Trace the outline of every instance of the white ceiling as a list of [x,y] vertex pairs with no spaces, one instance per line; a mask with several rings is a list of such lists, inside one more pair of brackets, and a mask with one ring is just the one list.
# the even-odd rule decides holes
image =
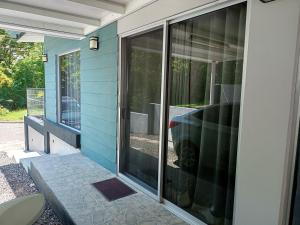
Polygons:
[[44,37],[43,35],[28,33],[24,33],[24,35],[23,33],[19,39],[18,37],[18,42],[44,42]]
[[156,0],[0,0],[0,28],[32,33],[41,36],[45,35],[56,36],[74,39],[81,39],[87,34],[115,20],[120,17],[149,3]]
[[57,11],[62,12],[67,12],[71,14],[88,17],[97,18],[101,18],[102,14],[104,11],[103,9],[99,9],[92,7],[88,6],[84,6],[80,4],[66,0],[7,0],[7,2],[12,2],[25,5],[48,9]]

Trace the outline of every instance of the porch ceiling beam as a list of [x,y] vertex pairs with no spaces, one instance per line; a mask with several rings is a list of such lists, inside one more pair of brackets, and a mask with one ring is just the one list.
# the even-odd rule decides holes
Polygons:
[[124,14],[126,9],[125,5],[107,0],[69,0],[69,1],[78,3],[80,4],[89,6],[105,10],[115,13]]
[[47,9],[30,6],[25,5],[17,3],[13,3],[4,1],[0,1],[0,9],[8,10],[18,12],[28,13],[30,14],[42,16],[52,18],[79,23],[82,24],[96,26],[100,26],[102,22],[98,19],[84,17],[72,14],[65,13]]
[[41,34],[51,36],[73,39],[79,40],[85,37],[84,34],[84,30],[80,28],[76,28],[67,26],[57,25],[57,24],[41,22],[33,20],[26,19],[0,15],[0,27],[6,29],[24,32],[28,32]]

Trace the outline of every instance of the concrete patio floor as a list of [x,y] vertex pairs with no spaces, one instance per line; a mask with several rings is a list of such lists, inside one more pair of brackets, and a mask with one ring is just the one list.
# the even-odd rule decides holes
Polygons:
[[20,160],[28,167],[30,160],[30,165],[28,169],[29,173],[39,188],[44,194],[56,212],[63,220],[64,224],[93,225],[99,224],[112,225],[120,225],[124,224],[131,225],[153,225],[157,224],[174,225],[185,224],[184,222],[165,208],[165,207],[143,193],[137,191],[137,193],[111,202],[109,202],[90,184],[116,176],[110,172],[81,154],[81,153],[63,156],[46,155],[36,158]]

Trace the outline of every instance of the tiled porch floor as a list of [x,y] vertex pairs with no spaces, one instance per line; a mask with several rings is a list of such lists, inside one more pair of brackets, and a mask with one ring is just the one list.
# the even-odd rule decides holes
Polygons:
[[[185,224],[184,222],[166,209],[165,207],[143,193],[139,192],[136,194],[110,202],[109,202],[90,184],[92,183],[114,177],[112,173],[97,164],[79,153],[65,156],[53,156],[47,155],[31,159],[31,165],[29,169],[30,174],[48,198],[51,197],[50,203],[55,204],[54,208],[60,213],[58,214],[64,215],[66,224],[90,225],[103,224],[108,225],[116,224],[120,225],[124,224],[133,225],[148,225],[163,224],[170,225]],[[29,158],[24,160],[28,162]]]

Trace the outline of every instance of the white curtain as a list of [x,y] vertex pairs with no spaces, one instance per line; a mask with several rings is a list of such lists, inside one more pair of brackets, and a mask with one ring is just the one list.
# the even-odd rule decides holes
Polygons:
[[[242,78],[243,53],[246,12],[246,2],[234,6],[171,25],[170,80],[171,89],[170,104],[179,107],[194,108],[194,111],[173,118],[169,118],[169,122],[173,120],[180,124],[171,129],[173,143],[168,145],[171,149],[173,145],[177,156],[177,168],[166,167],[166,179],[164,192],[167,199],[209,224],[231,224],[232,222],[236,159],[237,151],[239,112],[240,106],[239,102]],[[172,157],[169,149],[168,158]],[[214,95],[213,101],[209,98]]]

